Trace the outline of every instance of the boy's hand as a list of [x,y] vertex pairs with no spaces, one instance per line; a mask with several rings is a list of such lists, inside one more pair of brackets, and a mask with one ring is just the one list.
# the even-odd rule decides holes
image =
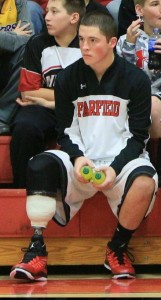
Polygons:
[[81,169],[82,167],[87,165],[92,168],[94,168],[94,166],[93,162],[89,159],[83,156],[76,158],[74,164],[74,169],[75,177],[76,177],[78,181],[85,183],[89,183],[89,181],[83,178],[81,174]]
[[138,20],[133,21],[131,25],[128,27],[127,31],[126,40],[127,42],[135,44],[138,36],[140,35],[140,30],[141,22],[138,18]]
[[46,107],[53,109],[55,106],[55,101],[49,101],[43,98],[39,97],[29,96],[25,96],[25,98],[23,99],[17,98],[16,101],[18,104],[24,107],[25,106],[34,105],[38,105]]
[[105,174],[105,179],[102,184],[97,185],[99,184],[92,183],[95,188],[99,191],[107,190],[108,189],[112,187],[113,183],[114,183],[116,178],[116,174],[113,168],[111,167],[104,167],[106,166],[102,167],[98,169],[95,170],[98,171],[103,171]]
[[[98,184],[93,182],[90,183],[99,191],[102,191],[111,188],[116,178],[116,174],[113,168],[104,166],[105,167],[98,168],[96,169],[95,167],[95,171],[102,171],[105,173],[105,177],[106,177],[102,184]],[[83,183],[89,183],[89,180],[84,179],[81,174],[81,168],[84,166],[88,166],[92,168],[94,168],[94,166],[93,162],[89,159],[83,156],[82,156],[75,159],[74,168],[75,178],[76,176],[77,180]]]
[[155,45],[152,47],[155,48],[155,52],[161,54],[161,38],[159,38],[158,40],[157,38]]
[[14,32],[18,35],[31,35],[32,31],[33,30],[26,30],[30,25],[30,23],[28,23],[24,25],[21,27],[21,20],[20,20],[17,25],[15,29],[12,31]]

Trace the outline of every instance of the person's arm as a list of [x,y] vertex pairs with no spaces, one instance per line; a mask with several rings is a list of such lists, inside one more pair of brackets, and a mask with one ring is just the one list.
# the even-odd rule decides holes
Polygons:
[[136,46],[137,40],[142,33],[142,32],[140,29],[141,23],[139,19],[137,20],[132,22],[128,28],[127,29],[127,34],[120,37],[116,46],[116,50],[118,55],[125,58],[128,61],[134,64],[136,64],[137,60],[136,50]]
[[132,160],[138,158],[143,152],[146,147],[147,142],[149,138],[149,128],[151,124],[151,85],[150,81],[148,77],[145,73],[138,69],[139,72],[136,72],[135,78],[133,77],[134,82],[133,87],[131,91],[131,95],[130,100],[128,106],[128,119],[129,129],[131,133],[131,138],[128,139],[126,147],[116,156],[114,160],[111,164],[111,166],[115,171],[117,176],[119,174],[124,166]]
[[26,97],[21,99],[19,98],[17,98],[16,101],[19,105],[23,106],[34,105],[39,105],[47,108],[54,109],[55,107],[55,101],[50,101],[44,98],[33,96],[26,95],[28,96],[24,96]]
[[28,90],[23,92],[21,92],[21,96],[23,100],[24,99],[29,96],[38,98],[42,98],[46,99],[46,101],[50,102],[54,102],[54,91],[53,89],[45,88],[38,88],[40,89],[31,90],[33,91]]
[[[54,89],[55,93],[55,110],[57,122],[58,138],[58,144],[60,144],[62,150],[69,154],[71,160],[74,165],[75,158],[82,156],[84,156],[84,147],[83,145],[79,127],[78,119],[74,109],[73,97],[75,98],[73,94],[73,86],[77,86],[77,75],[73,76],[70,72],[70,68],[69,67],[58,74],[56,80]],[[70,131],[70,137],[73,136],[77,142],[73,144],[72,140],[70,139],[66,131],[69,127],[72,131],[72,135]],[[72,79],[72,85],[70,83]]]
[[36,102],[41,102],[41,106],[43,104],[45,100],[50,102],[53,103],[48,105],[53,108],[54,100],[54,92],[53,88],[47,88],[43,82],[42,73],[41,57],[43,49],[43,44],[42,39],[44,38],[40,35],[38,36],[33,36],[27,44],[25,50],[22,67],[20,72],[19,91],[21,92],[22,100],[19,99],[17,103],[23,106],[25,106],[32,103],[29,102],[27,105],[27,96],[32,97],[36,97],[35,103]]
[[135,45],[136,44],[127,42],[126,37],[126,35],[124,35],[120,37],[117,43],[116,47],[116,51],[118,55],[124,58],[128,61],[134,64],[136,64],[137,60],[137,58],[135,50]]
[[25,26],[28,24],[27,28],[23,27],[25,28],[23,29],[28,31],[32,30],[32,33],[26,34],[17,34],[16,31],[0,31],[0,49],[7,50],[13,52],[15,52],[18,48],[27,43],[27,42],[33,33],[34,34],[33,28],[31,22],[30,16],[27,7],[27,0],[15,0],[18,12],[17,17],[17,24],[20,20],[21,22],[20,26],[22,27]]

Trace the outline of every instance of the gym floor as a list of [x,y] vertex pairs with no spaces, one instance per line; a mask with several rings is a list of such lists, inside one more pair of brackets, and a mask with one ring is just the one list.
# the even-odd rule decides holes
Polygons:
[[88,268],[83,266],[70,267],[64,266],[59,267],[49,267],[49,276],[47,281],[39,282],[30,282],[14,280],[11,280],[8,275],[10,271],[9,267],[1,269],[0,284],[0,298],[26,298],[45,299],[49,298],[54,299],[71,299],[75,298],[86,299],[119,299],[123,298],[130,299],[128,298],[143,299],[161,299],[161,266],[135,266],[136,272],[137,274],[136,279],[111,279],[111,274],[105,271],[103,266],[88,266]]

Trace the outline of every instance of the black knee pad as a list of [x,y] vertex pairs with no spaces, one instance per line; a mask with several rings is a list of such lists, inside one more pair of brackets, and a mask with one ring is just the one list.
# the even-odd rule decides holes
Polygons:
[[67,181],[67,172],[65,167],[61,159],[55,155],[51,153],[47,152],[42,153],[35,156],[28,162],[27,175],[27,180],[26,187],[28,196],[29,195],[37,193],[45,195],[49,195],[54,196],[57,192],[58,188],[64,196],[66,195]]

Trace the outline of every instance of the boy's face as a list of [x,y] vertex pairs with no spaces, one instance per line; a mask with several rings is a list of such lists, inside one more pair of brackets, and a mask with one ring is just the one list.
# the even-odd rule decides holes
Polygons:
[[57,36],[61,35],[66,32],[71,22],[71,15],[69,15],[63,5],[63,0],[49,0],[46,9],[46,13],[45,20],[47,28],[49,34],[53,36]]
[[[147,26],[153,29],[155,27],[161,28],[161,0],[146,0],[143,7],[140,8],[144,18],[144,23],[148,25]],[[139,7],[141,6],[136,6],[136,8]]]
[[92,26],[88,26],[80,25],[79,32],[79,41],[80,47],[84,61],[87,65],[91,66],[94,70],[106,63],[110,57],[112,51],[113,54],[113,48],[115,47],[117,40],[116,38],[111,38],[108,43],[106,36],[101,33],[98,27]]

